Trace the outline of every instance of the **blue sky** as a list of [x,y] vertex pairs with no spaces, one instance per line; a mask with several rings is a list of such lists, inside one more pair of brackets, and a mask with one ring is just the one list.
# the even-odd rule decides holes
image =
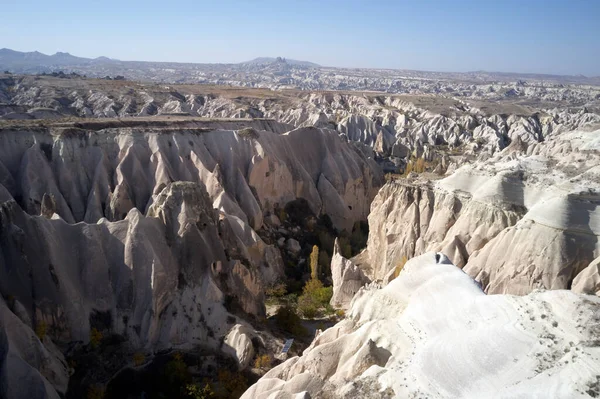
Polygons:
[[62,51],[85,57],[107,56],[124,60],[200,62],[241,62],[260,56],[279,56],[310,61],[329,66],[392,68],[446,71],[472,71],[476,70],[568,74],[600,75],[600,0],[520,0],[437,0],[392,1],[284,0],[157,1],[149,0],[94,1],[0,0],[2,19],[0,26],[0,46],[22,51],[37,50],[47,54]]

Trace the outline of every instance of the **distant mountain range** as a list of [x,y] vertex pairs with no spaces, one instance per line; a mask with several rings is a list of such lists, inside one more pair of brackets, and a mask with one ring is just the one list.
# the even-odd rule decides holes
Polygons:
[[[358,90],[381,91],[395,93],[408,93],[421,92],[424,86],[428,87],[425,92],[452,91],[454,96],[459,95],[450,88],[433,87],[444,82],[462,82],[468,85],[500,82],[515,82],[522,86],[527,82],[542,82],[561,85],[566,84],[600,85],[600,77],[570,76],[476,71],[461,73],[388,69],[342,68],[324,67],[312,62],[275,57],[261,57],[237,64],[134,61],[123,61],[104,57],[90,58],[78,57],[65,52],[58,52],[52,55],[47,55],[37,51],[22,52],[4,48],[0,50],[0,72],[7,71],[14,74],[65,73],[73,73],[99,78],[120,76],[130,80],[172,83],[197,83],[251,87],[292,88],[304,90]],[[459,89],[470,90],[469,85]],[[489,91],[495,88],[484,88]]]
[[[122,61],[102,56],[95,58],[87,58],[74,56],[67,52],[58,52],[52,55],[47,55],[37,51],[29,52],[21,52],[6,48],[0,49],[0,67],[9,69],[13,68],[16,69],[30,67],[72,66],[81,65],[88,65],[106,63],[113,63],[144,62],[142,61]],[[321,66],[312,62],[289,59],[281,57],[259,57],[249,61],[240,63],[242,65],[258,65],[281,64],[287,64],[291,66],[308,68],[311,67],[317,68]],[[158,62],[146,62],[149,63],[160,63]]]
[[110,60],[105,57],[100,57],[96,59],[91,59],[74,56],[65,52],[58,52],[52,55],[47,55],[37,51],[29,52],[21,52],[5,48],[0,49],[0,65],[4,67],[12,67],[40,65],[64,65],[87,64],[97,61]]
[[259,57],[249,61],[242,63],[245,64],[249,64],[260,65],[278,63],[286,63],[293,66],[307,67],[320,68],[321,65],[314,63],[306,61],[302,61],[290,59],[279,57],[274,58],[272,57]]

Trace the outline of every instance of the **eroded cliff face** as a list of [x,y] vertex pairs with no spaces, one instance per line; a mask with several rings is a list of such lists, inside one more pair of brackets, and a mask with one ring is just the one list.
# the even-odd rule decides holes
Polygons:
[[600,287],[596,284],[597,266],[593,261],[600,256],[600,191],[598,135],[597,131],[578,131],[558,136],[545,143],[522,147],[513,146],[488,161],[464,166],[442,180],[406,179],[387,183],[374,199],[369,217],[370,234],[366,251],[353,259],[371,280],[388,281],[396,268],[406,260],[431,250],[443,252],[458,266],[481,283],[487,293],[526,294],[536,288],[559,289],[572,288],[580,292],[595,293]]
[[[121,335],[131,348],[190,348],[200,343],[206,347],[220,348],[219,339],[224,336],[237,320],[224,306],[225,296],[250,316],[265,317],[261,268],[268,266],[242,254],[245,247],[228,246],[232,230],[227,219],[219,217],[219,212],[212,207],[206,191],[195,183],[178,182],[170,184],[162,191],[145,217],[134,207],[122,221],[112,222],[103,219],[96,224],[67,224],[63,219],[26,215],[13,200],[4,201],[1,210],[1,246],[0,289],[4,298],[10,298],[13,313],[19,315],[20,319],[10,316],[18,326],[2,325],[8,335],[15,328],[25,331],[36,345],[23,349],[20,358],[47,378],[52,378],[55,368],[49,376],[37,364],[26,360],[44,354],[53,341],[62,345],[74,342],[89,343],[92,327],[104,333]],[[9,387],[17,383],[23,374],[36,372],[16,366],[7,378]],[[59,380],[64,382],[53,388],[64,394],[68,377],[66,367],[62,367]],[[41,345],[33,333],[42,326],[47,333],[45,345]],[[52,361],[60,363],[62,356],[59,351]],[[17,343],[8,338],[9,352]],[[10,311],[4,305],[4,318]],[[9,367],[14,358],[8,357]]]
[[[468,101],[460,98],[461,94],[474,89],[471,84],[447,92],[448,96],[398,96],[388,94],[395,84],[382,89],[388,93],[368,94],[297,92],[274,91],[261,89],[221,88],[202,86],[167,86],[92,79],[60,79],[48,77],[0,76],[0,97],[6,105],[0,105],[0,119],[49,119],[65,117],[105,118],[162,117],[173,114],[213,118],[270,118],[288,125],[287,131],[293,128],[312,127],[332,129],[352,141],[364,144],[380,155],[407,159],[412,155],[430,160],[440,157],[434,148],[439,145],[453,147],[470,146],[474,155],[492,156],[517,138],[529,143],[542,142],[550,135],[575,129],[587,123],[600,122],[599,116],[583,107],[575,111],[567,107],[589,103],[592,110],[598,99],[590,93],[598,89],[575,87],[529,87],[518,85],[509,91],[516,97],[530,97],[532,106],[545,97],[535,108],[518,104],[503,95],[493,101],[494,96],[506,90],[493,85],[484,93],[479,93],[481,101]],[[561,95],[548,95],[557,89]]]
[[428,252],[408,261],[397,278],[383,288],[372,286],[361,289],[352,302],[347,318],[320,334],[300,357],[294,357],[269,371],[243,395],[242,399],[317,397],[343,398],[352,397],[386,398],[411,397],[446,398],[450,397],[539,398],[581,398],[597,395],[600,351],[597,334],[600,311],[600,299],[595,296],[576,294],[565,289],[531,293],[526,296],[486,295],[475,281],[455,266],[442,253]]
[[69,223],[84,221],[93,224],[103,216],[113,221],[123,219],[133,207],[145,213],[165,186],[173,181],[192,181],[206,187],[214,207],[239,218],[256,230],[262,226],[264,214],[297,198],[305,198],[315,214],[329,213],[335,226],[341,229],[351,227],[353,222],[366,219],[370,203],[382,182],[382,176],[377,167],[334,133],[314,128],[297,129],[284,134],[256,130],[251,126],[241,130],[219,130],[219,124],[212,123],[207,127],[192,127],[170,130],[146,128],[109,128],[97,130],[70,128],[6,129],[0,135],[0,182],[29,214],[39,214],[44,194],[53,196],[57,214]]
[[[148,126],[123,128],[103,127],[99,129],[64,127],[3,130],[0,134],[0,291],[2,295],[0,306],[0,361],[3,365],[2,384],[13,398],[24,393],[18,387],[23,378],[32,378],[32,397],[56,397],[65,393],[70,374],[61,351],[74,343],[88,344],[93,330],[123,338],[129,352],[141,347],[153,351],[174,348],[190,349],[198,345],[232,355],[243,368],[251,361],[256,331],[245,319],[264,319],[264,286],[284,277],[283,262],[278,248],[263,241],[256,232],[263,224],[263,218],[296,198],[304,198],[315,214],[330,214],[332,221],[340,230],[367,216],[370,201],[382,180],[381,173],[352,146],[334,133],[313,128],[299,129],[283,134],[246,127],[238,130],[218,130],[218,122],[210,122],[210,126],[190,126],[168,130]],[[41,339],[33,332],[42,326],[45,334]],[[18,334],[29,338],[31,345],[24,345]]]

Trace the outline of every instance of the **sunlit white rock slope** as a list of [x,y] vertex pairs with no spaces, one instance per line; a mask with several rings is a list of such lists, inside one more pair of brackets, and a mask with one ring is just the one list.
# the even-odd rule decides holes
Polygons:
[[402,261],[429,251],[441,251],[458,266],[481,283],[486,293],[524,295],[537,288],[556,289],[571,288],[576,291],[591,294],[600,292],[600,271],[597,266],[600,255],[600,129],[594,128],[563,133],[549,138],[545,142],[528,145],[516,139],[503,151],[484,161],[466,163],[443,179],[430,181],[426,179],[401,179],[386,184],[373,200],[369,217],[369,234],[367,250],[353,260],[372,281],[387,281],[387,277]]
[[454,265],[441,253],[430,252],[410,260],[397,278],[383,289],[363,288],[354,299],[347,319],[327,330],[314,341],[301,357],[294,357],[270,371],[246,392],[242,398],[271,398],[323,397],[473,398],[581,398],[600,395],[600,298],[564,290],[536,291],[526,296],[486,295],[475,281]]

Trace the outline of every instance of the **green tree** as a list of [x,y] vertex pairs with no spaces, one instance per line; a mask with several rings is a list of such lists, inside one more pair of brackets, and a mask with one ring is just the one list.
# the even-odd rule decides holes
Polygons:
[[327,252],[323,250],[319,250],[319,261],[320,269],[321,271],[325,270],[324,274],[330,275],[329,271],[331,262],[331,259]]
[[339,236],[339,242],[341,254],[344,257],[348,259],[352,257],[352,248],[348,238],[343,236]]

